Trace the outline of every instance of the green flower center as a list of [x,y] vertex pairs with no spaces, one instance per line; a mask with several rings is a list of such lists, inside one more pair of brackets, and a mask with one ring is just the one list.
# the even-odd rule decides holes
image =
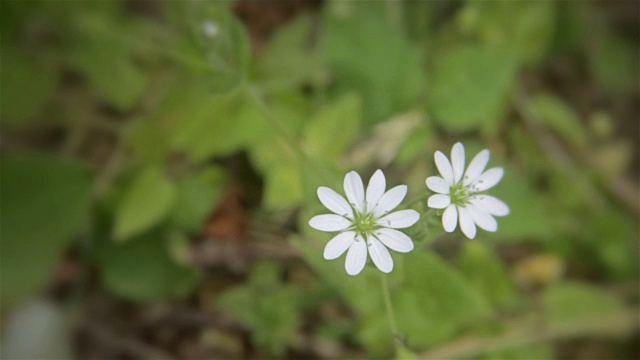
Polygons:
[[355,218],[353,224],[356,232],[362,235],[369,235],[373,233],[376,229],[380,228],[377,222],[372,213],[359,213],[355,210]]
[[470,189],[463,184],[465,183],[461,181],[453,185],[450,189],[450,193],[449,195],[453,204],[460,206],[468,204],[471,193]]

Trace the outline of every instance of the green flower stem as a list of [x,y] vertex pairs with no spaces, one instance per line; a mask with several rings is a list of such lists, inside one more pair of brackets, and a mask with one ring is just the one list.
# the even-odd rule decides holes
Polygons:
[[381,272],[381,284],[385,307],[387,314],[393,339],[394,346],[396,354],[400,352],[402,345],[399,340],[399,333],[391,300],[389,286],[387,278],[389,276]]

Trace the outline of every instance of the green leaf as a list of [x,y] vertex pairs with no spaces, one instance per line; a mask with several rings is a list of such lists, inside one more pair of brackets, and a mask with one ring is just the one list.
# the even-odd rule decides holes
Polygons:
[[531,103],[532,110],[538,120],[576,147],[583,149],[587,146],[588,140],[588,133],[575,111],[568,104],[557,97],[545,93],[532,96]]
[[499,308],[505,308],[513,305],[516,299],[514,289],[508,274],[507,270],[502,262],[490,248],[477,241],[465,241],[462,253],[460,254],[459,263],[460,269],[472,285],[479,291],[495,306]]
[[258,263],[251,273],[249,285],[235,287],[226,291],[218,297],[217,303],[221,310],[236,317],[246,326],[253,330],[252,340],[257,346],[268,350],[271,355],[282,357],[288,344],[295,344],[295,339],[301,320],[301,305],[298,294],[298,289],[291,285],[282,284],[281,277],[282,270],[273,262],[263,261]]
[[591,285],[574,282],[563,282],[547,290],[544,296],[544,305],[546,309],[548,323],[552,326],[560,326],[568,322],[586,320],[590,318],[618,313],[624,310],[624,306],[619,300],[609,293],[597,287]]
[[134,63],[128,49],[116,43],[98,38],[86,41],[73,52],[72,57],[75,64],[86,78],[92,90],[118,110],[123,112],[130,111],[139,102],[147,87],[148,83],[147,77]]
[[[193,97],[169,110],[168,116],[172,126],[175,130],[171,136],[170,142],[174,149],[185,151],[194,161],[203,161],[212,156],[229,154],[248,146],[262,135],[267,124],[266,120],[255,97],[251,94],[244,90],[227,95],[214,96],[201,89],[194,92]],[[188,116],[183,115],[188,112]]]
[[517,65],[516,58],[512,52],[505,48],[482,47],[475,45],[464,45],[447,52],[438,58],[433,73],[433,81],[428,84],[431,96],[430,105],[435,116],[435,120],[442,126],[451,131],[466,131],[480,128],[483,125],[490,129],[494,129],[500,120],[508,99],[507,97],[515,79]]
[[[466,325],[491,314],[490,305],[472,285],[468,283],[459,271],[433,254],[428,252],[414,251],[404,256],[405,265],[404,271],[407,275],[403,286],[392,293],[392,298],[399,299],[396,308],[396,314],[400,331],[407,335],[410,347],[420,348],[438,343],[452,337]],[[415,310],[419,310],[424,321],[418,321],[414,320]]]
[[629,215],[615,208],[603,208],[599,213],[594,215],[591,219],[584,227],[584,236],[587,243],[592,249],[599,261],[604,265],[607,270],[607,275],[617,279],[632,279],[637,270],[640,256],[634,247],[636,243],[631,239],[637,239],[637,233],[634,234],[633,228],[634,220],[629,217]]
[[22,53],[17,48],[2,47],[2,66],[0,66],[0,108],[2,123],[15,126],[24,124],[42,112],[53,96],[58,83],[58,74],[50,62],[45,61],[38,56],[29,56]]
[[295,164],[283,164],[280,166],[275,166],[266,173],[264,196],[264,205],[269,208],[274,209],[280,209],[297,205],[301,202],[303,198],[300,174]]
[[323,15],[324,37],[320,45],[327,62],[335,76],[338,90],[342,92],[354,90],[363,95],[363,123],[372,124],[384,120],[394,114],[406,111],[417,103],[423,91],[425,75],[418,54],[411,46],[400,26],[392,19],[387,10],[387,2],[333,2],[326,7]]
[[164,163],[169,154],[169,150],[167,129],[156,119],[136,119],[127,128],[126,139],[132,149],[133,154],[141,163],[148,164],[160,165]]
[[547,359],[551,360],[556,358],[550,345],[542,343],[543,344],[534,344],[518,346],[488,353],[480,357],[481,360],[501,360],[505,359],[516,360],[532,360],[530,359],[543,360]]
[[[503,47],[512,49],[525,63],[535,63],[541,61],[544,57],[554,34],[555,26],[555,4],[545,1],[470,1],[461,12],[460,23],[469,30],[477,31],[481,41],[486,45]],[[474,19],[470,24],[469,19]]]
[[224,173],[220,168],[213,166],[209,166],[198,173],[180,180],[177,184],[177,191],[176,202],[172,214],[172,219],[175,224],[187,230],[193,231],[197,231],[201,229],[206,219],[211,213],[223,194],[226,184],[226,177]]
[[557,217],[557,212],[546,203],[544,197],[540,196],[538,190],[532,185],[530,180],[514,167],[505,166],[505,177],[496,187],[491,189],[490,193],[505,202],[510,207],[510,213],[506,216],[497,218],[499,227],[495,236],[505,241],[521,241],[527,239],[533,238],[537,240],[548,240],[554,235],[554,217]]
[[354,93],[348,94],[329,104],[314,115],[305,129],[303,140],[303,144],[308,153],[320,158],[331,160],[336,160],[343,156],[356,137],[360,126],[362,115],[361,98]]
[[304,84],[321,81],[321,65],[319,55],[310,46],[310,35],[313,30],[313,23],[310,16],[299,16],[292,21],[279,28],[270,40],[267,47],[258,59],[258,67],[260,82],[265,87],[272,90],[295,88]]
[[638,89],[638,77],[640,76],[637,65],[640,61],[637,48],[630,44],[623,36],[613,34],[607,34],[591,52],[590,61],[592,68],[597,78],[606,90],[614,94],[626,94]]
[[45,157],[17,157],[3,160],[1,164],[2,176],[2,185],[0,189],[0,205],[1,257],[0,266],[2,277],[0,284],[2,305],[3,309],[14,306],[41,289],[45,286],[61,256],[85,223],[88,213],[91,197],[91,184],[87,167],[80,163]]
[[175,263],[167,252],[165,241],[165,235],[160,231],[155,230],[138,236],[123,244],[111,241],[105,236],[99,234],[96,252],[101,276],[106,286],[117,295],[123,298],[141,302],[145,302],[168,298],[183,297],[191,293],[199,281],[199,275],[191,268]]
[[175,199],[175,186],[170,180],[166,178],[161,169],[157,168],[148,168],[140,171],[133,180],[127,189],[117,209],[115,217],[115,223],[113,233],[114,239],[119,242],[131,239],[134,236],[142,233],[164,220],[171,210]]
[[236,89],[245,81],[251,60],[251,49],[249,37],[242,23],[233,14],[230,1],[204,1],[200,2],[171,2],[166,4],[169,16],[175,16],[175,20],[182,31],[175,37],[179,41],[174,45],[179,53],[177,57],[179,65],[184,66],[206,80],[209,92],[220,94],[228,93]]

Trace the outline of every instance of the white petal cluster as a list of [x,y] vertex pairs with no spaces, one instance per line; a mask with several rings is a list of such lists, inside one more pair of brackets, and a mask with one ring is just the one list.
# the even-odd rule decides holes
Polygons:
[[398,252],[406,253],[414,249],[413,241],[405,234],[395,229],[407,228],[416,223],[420,217],[419,213],[414,210],[402,210],[394,212],[389,212],[401,203],[407,192],[407,185],[399,185],[385,192],[386,184],[385,177],[381,170],[377,170],[371,178],[365,192],[361,177],[354,171],[347,173],[344,180],[344,189],[347,199],[328,187],[319,187],[317,193],[319,200],[334,214],[315,215],[309,222],[310,226],[318,230],[339,233],[328,242],[324,250],[324,258],[328,260],[336,259],[348,250],[344,267],[349,275],[357,275],[365,266],[368,253],[377,268],[386,273],[392,272],[394,263],[387,247]]
[[437,209],[445,209],[442,216],[443,228],[448,232],[453,232],[459,222],[462,231],[468,238],[473,239],[476,234],[476,226],[494,233],[497,229],[497,222],[494,216],[506,216],[509,212],[509,207],[502,201],[492,196],[482,193],[499,183],[505,171],[500,166],[484,171],[490,157],[489,150],[483,150],[472,159],[465,172],[465,149],[461,143],[456,143],[453,147],[451,153],[451,161],[440,151],[435,152],[435,162],[441,176],[433,176],[426,179],[426,186],[436,193],[428,198],[428,206]]

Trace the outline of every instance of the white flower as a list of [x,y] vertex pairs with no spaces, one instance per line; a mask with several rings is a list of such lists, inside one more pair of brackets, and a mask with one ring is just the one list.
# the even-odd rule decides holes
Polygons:
[[483,150],[474,157],[465,171],[465,153],[464,146],[460,143],[456,143],[451,150],[451,163],[444,154],[438,150],[435,154],[435,163],[442,177],[433,176],[426,179],[426,186],[436,193],[428,198],[428,206],[437,209],[445,209],[441,219],[446,232],[453,232],[458,222],[462,231],[468,238],[473,239],[476,234],[476,225],[486,231],[495,232],[497,228],[497,222],[493,216],[504,216],[509,214],[509,208],[505,203],[498,199],[482,192],[496,185],[501,179],[504,173],[504,169],[497,167],[484,171],[490,157],[489,150]]
[[416,210],[402,210],[390,213],[405,197],[407,190],[407,185],[399,185],[385,192],[386,183],[384,174],[378,169],[373,175],[370,180],[365,194],[362,178],[354,171],[347,173],[344,180],[344,188],[348,201],[342,196],[328,187],[319,187],[317,191],[318,197],[322,204],[334,213],[314,216],[309,222],[310,226],[318,230],[339,233],[328,242],[324,250],[324,258],[328,260],[336,259],[348,250],[345,263],[347,274],[356,275],[361,272],[366,263],[368,253],[376,266],[383,272],[388,273],[393,270],[393,260],[387,248],[404,253],[411,251],[414,247],[413,243],[409,237],[396,229],[407,228],[418,222],[420,215]]

